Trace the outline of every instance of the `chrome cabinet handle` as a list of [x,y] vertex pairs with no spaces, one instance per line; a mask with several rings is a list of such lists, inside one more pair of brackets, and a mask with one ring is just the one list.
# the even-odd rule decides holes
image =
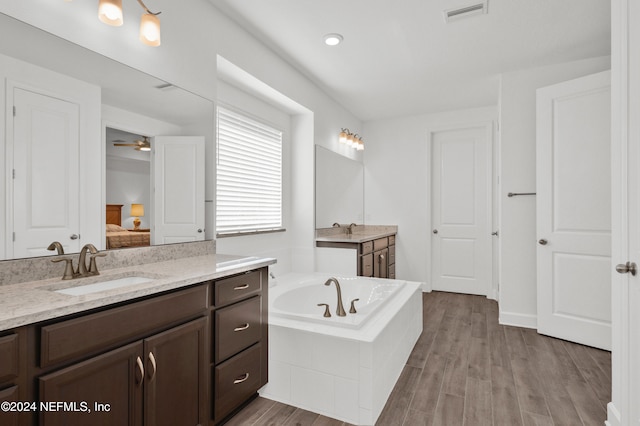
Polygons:
[[136,362],[137,366],[136,375],[136,383],[139,384],[141,383],[144,377],[144,367],[142,361],[140,357],[137,357]]
[[637,265],[633,262],[627,262],[624,264],[617,264],[615,268],[616,272],[621,273],[619,274],[631,273],[632,276],[635,276],[637,272]]
[[246,330],[250,327],[250,325],[249,323],[245,323],[244,325],[234,328],[234,332],[238,332]]
[[239,384],[245,382],[249,377],[249,373],[245,373],[244,375],[236,379],[233,383],[235,384]]
[[155,377],[157,369],[156,359],[155,358],[152,352],[149,352],[148,357],[148,359],[151,365],[152,369],[149,376],[149,381],[152,381]]
[[237,286],[232,289],[234,290],[243,290],[249,288],[249,284],[245,284],[243,285]]
[[382,254],[380,254],[379,257],[379,263],[380,263],[385,260],[385,256]]
[[547,245],[548,243],[549,242],[545,239],[541,239],[537,242],[541,245]]

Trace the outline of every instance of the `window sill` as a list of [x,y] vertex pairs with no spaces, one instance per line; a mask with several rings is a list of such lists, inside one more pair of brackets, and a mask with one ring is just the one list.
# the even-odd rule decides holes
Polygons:
[[271,233],[286,232],[286,228],[273,228],[275,229],[259,230],[241,231],[222,233],[217,233],[215,238],[223,238],[243,236],[250,235],[267,234]]

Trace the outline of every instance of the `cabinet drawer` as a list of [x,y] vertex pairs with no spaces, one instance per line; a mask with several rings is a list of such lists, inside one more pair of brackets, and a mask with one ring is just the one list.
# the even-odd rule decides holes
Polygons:
[[361,256],[361,276],[367,277],[371,277],[373,274],[373,253],[369,253],[369,254]]
[[216,422],[220,420],[245,401],[260,388],[261,362],[261,345],[257,344],[215,367],[214,372],[215,393],[214,404],[214,419]]
[[396,278],[395,273],[395,264],[391,265],[389,265],[388,270],[388,278],[390,279],[394,279]]
[[110,309],[100,312],[42,327],[41,332],[41,363],[42,367],[87,355],[92,355],[144,336],[150,333],[191,318],[207,311],[208,285],[198,286],[124,306]]
[[395,245],[390,245],[388,249],[389,261],[389,265],[395,264]]
[[18,346],[19,338],[17,334],[12,334],[1,338],[0,339],[0,383],[15,379],[18,375],[19,351],[18,353],[19,345]]
[[396,236],[394,235],[388,237],[388,244],[391,245],[395,245],[395,242]]
[[214,282],[214,306],[222,306],[243,299],[260,291],[261,289],[261,270],[255,270],[246,272],[242,274]]
[[360,254],[367,254],[372,252],[373,250],[373,241],[369,241],[362,243],[362,253]]
[[386,237],[385,238],[381,238],[376,240],[374,240],[374,251],[377,251],[386,248],[388,245],[388,241]]
[[261,311],[261,299],[259,295],[255,297],[215,311],[215,363],[219,363],[246,348],[259,341],[261,337],[262,318]]

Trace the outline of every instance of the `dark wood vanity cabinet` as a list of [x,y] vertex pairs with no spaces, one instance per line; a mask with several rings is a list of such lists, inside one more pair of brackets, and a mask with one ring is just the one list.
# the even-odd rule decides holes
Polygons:
[[112,425],[179,426],[214,425],[227,418],[266,384],[268,376],[268,267],[262,268],[140,299],[0,333],[0,401],[18,401],[36,404],[24,412],[0,412],[0,426]]
[[256,393],[259,388],[266,384],[268,376],[268,295],[268,282],[267,267],[259,270],[250,271],[214,282],[213,319],[214,326],[211,370],[212,384],[214,394],[212,415],[214,423],[219,423]]
[[358,269],[358,275],[368,277],[386,278],[395,279],[395,235],[390,236],[360,243],[358,249],[358,258],[359,262]]
[[[0,333],[0,403],[16,403],[25,399],[25,344],[25,339],[24,330],[19,330]],[[17,426],[25,423],[25,415],[16,410],[3,410],[0,410],[0,425]]]
[[[34,377],[37,396],[32,399],[40,404],[51,404],[51,410],[38,408],[38,424],[48,426],[86,424],[122,425],[191,426],[208,424],[208,380],[207,365],[209,334],[209,284],[205,283],[156,297],[50,324],[35,326],[33,334],[39,341],[40,354]],[[71,405],[58,406],[61,401]]]

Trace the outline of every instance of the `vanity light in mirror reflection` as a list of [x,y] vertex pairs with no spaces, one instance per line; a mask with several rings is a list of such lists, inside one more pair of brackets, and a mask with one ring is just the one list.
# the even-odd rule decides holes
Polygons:
[[[0,14],[0,76],[7,83],[0,111],[7,119],[2,130],[7,136],[5,154],[0,162],[0,259],[8,259],[56,254],[45,249],[53,241],[61,241],[66,253],[78,252],[82,244],[93,243],[100,249],[107,249],[106,228],[106,204],[123,204],[121,227],[133,229],[133,218],[128,214],[132,203],[145,204],[145,214],[141,228],[151,228],[149,245],[202,240],[207,236],[205,222],[205,190],[209,201],[213,199],[213,188],[205,188],[205,166],[213,163],[214,114],[212,102],[100,55],[6,16]],[[120,154],[114,154],[108,146],[110,132],[148,137],[153,150],[146,165],[126,168],[122,163],[141,160],[121,158],[119,166],[109,162],[131,148],[119,148]],[[114,199],[110,181],[122,188],[139,188],[137,194],[127,194]],[[145,172],[146,189],[133,184],[132,169],[139,175]],[[13,106],[17,108],[15,117],[10,113]],[[122,175],[114,177],[116,168]]]

